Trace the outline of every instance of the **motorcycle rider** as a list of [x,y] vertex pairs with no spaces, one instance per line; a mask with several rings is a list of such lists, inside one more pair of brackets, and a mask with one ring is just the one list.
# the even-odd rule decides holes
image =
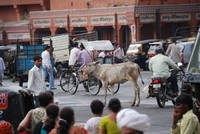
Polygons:
[[164,51],[162,47],[160,46],[159,45],[156,49],[156,55],[150,59],[149,64],[149,70],[153,72],[153,78],[158,77],[167,79],[167,81],[172,83],[172,86],[173,96],[176,96],[178,92],[177,78],[173,76],[171,76],[170,69],[170,67],[176,70],[179,70],[179,67],[168,57],[164,55]]

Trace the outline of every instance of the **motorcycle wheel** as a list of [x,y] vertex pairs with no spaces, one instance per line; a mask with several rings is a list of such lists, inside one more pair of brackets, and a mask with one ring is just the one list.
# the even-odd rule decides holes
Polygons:
[[101,87],[100,83],[101,83],[96,77],[92,76],[91,75],[88,79],[87,83],[88,89],[92,96],[93,95],[97,95],[99,92]]
[[162,90],[161,88],[160,91],[158,95],[156,97],[157,103],[160,108],[164,108],[165,107],[166,97],[165,90],[167,89]]
[[[114,85],[114,94],[115,94],[119,91],[120,85],[119,83],[115,84]],[[112,86],[108,85],[108,91],[111,92],[111,87]]]
[[66,92],[68,92],[73,95],[75,94],[78,88],[78,81],[75,75],[74,74],[65,72],[66,73],[61,74],[60,79],[60,85],[62,90]]

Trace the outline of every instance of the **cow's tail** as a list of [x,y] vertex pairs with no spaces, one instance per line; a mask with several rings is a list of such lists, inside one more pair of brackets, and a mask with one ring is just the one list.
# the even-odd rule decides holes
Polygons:
[[142,84],[144,85],[144,82],[141,74],[140,71],[141,70],[139,66],[138,68],[139,76],[140,76]]

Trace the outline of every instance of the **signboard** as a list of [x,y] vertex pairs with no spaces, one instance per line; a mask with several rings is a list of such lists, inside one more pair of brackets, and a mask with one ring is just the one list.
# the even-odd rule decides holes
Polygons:
[[57,26],[67,26],[67,19],[54,19],[54,25]]
[[140,22],[143,23],[148,23],[155,22],[155,15],[141,15],[140,18]]
[[11,40],[24,39],[30,39],[30,33],[8,33],[8,39]]
[[0,110],[4,110],[7,109],[8,105],[8,93],[0,93]]
[[131,24],[131,36],[132,42],[131,40],[132,43],[136,42],[136,28],[134,23],[132,26]]
[[97,24],[101,24],[99,25],[106,24],[110,24],[114,25],[115,20],[114,16],[101,16],[97,17],[91,17],[91,23],[92,25]]
[[71,18],[70,20],[70,24],[71,26],[76,25],[87,25],[87,17],[80,17],[76,18]]
[[196,15],[196,19],[199,20],[200,20],[200,13],[197,13]]
[[33,20],[33,26],[38,26],[43,27],[52,25],[51,24],[51,20],[49,19],[39,19],[37,20]]
[[127,19],[126,15],[119,15],[118,18],[118,23],[127,23]]
[[189,14],[164,14],[162,15],[161,16],[161,21],[187,21],[191,20],[191,15]]

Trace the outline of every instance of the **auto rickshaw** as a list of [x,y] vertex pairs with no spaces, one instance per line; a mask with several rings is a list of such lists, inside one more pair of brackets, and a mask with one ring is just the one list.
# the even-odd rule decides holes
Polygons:
[[148,55],[148,51],[150,47],[150,43],[159,41],[159,39],[153,39],[149,40],[145,40],[137,42],[133,44],[130,44],[128,49],[126,53],[127,57],[128,60],[134,62],[138,64],[142,69],[147,70],[146,65],[145,67],[145,63],[148,58],[147,53]]
[[90,52],[91,56],[91,57],[95,57],[93,59],[94,61],[98,61],[102,64],[112,64],[113,62],[113,55],[111,54],[108,56],[103,57],[105,58],[100,57],[96,57],[93,55],[95,50],[95,52],[106,51],[108,52],[111,53],[114,51],[114,48],[112,44],[109,40],[99,40],[95,41],[84,41],[80,43],[83,43],[84,46],[87,51]]
[[16,131],[19,124],[25,116],[29,110],[34,108],[34,105],[33,96],[29,91],[18,86],[12,86],[8,87],[0,87],[0,111],[3,112],[3,120],[7,121],[11,123],[14,129],[15,133],[17,133],[17,131]]

